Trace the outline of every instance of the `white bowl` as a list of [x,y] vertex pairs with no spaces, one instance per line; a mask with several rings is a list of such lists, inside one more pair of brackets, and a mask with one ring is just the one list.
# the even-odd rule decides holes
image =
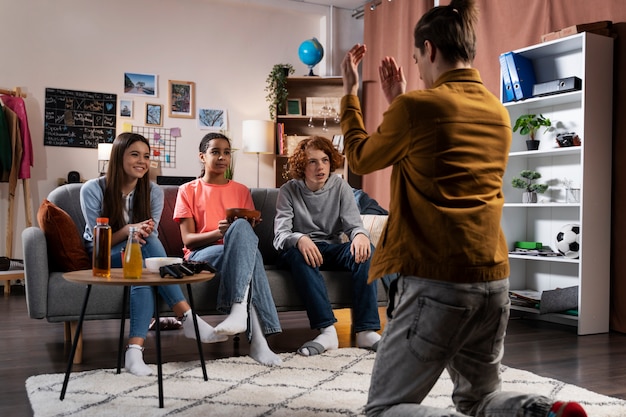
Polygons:
[[159,267],[163,266],[175,264],[179,264],[183,262],[183,258],[175,257],[152,257],[145,259],[146,269],[151,272],[159,273]]

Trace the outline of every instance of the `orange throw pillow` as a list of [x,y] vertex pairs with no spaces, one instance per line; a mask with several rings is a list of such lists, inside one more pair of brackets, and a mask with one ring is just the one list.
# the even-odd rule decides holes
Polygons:
[[87,270],[92,268],[92,262],[82,242],[82,237],[76,231],[76,225],[69,215],[63,210],[45,198],[37,213],[37,220],[46,237],[49,263],[52,270],[67,272],[78,270]]

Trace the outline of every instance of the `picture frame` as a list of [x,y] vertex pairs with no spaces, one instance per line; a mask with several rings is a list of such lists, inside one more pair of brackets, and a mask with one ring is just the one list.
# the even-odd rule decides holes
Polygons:
[[146,103],[146,111],[145,124],[148,126],[163,126],[163,105],[160,104]]
[[127,118],[132,118],[133,116],[133,100],[124,99],[120,99],[119,110],[120,108],[119,115],[120,117]]
[[125,94],[129,94],[152,97],[158,97],[158,84],[157,75],[152,74],[148,74],[125,72],[124,75],[124,86],[123,90]]
[[302,115],[302,112],[301,101],[298,97],[297,99],[287,99],[287,105],[286,107],[287,111],[286,115]]
[[199,108],[198,111],[198,125],[199,129],[206,130],[224,131],[228,129],[227,113],[225,109],[213,108]]
[[195,118],[195,82],[174,80],[168,80],[168,116],[174,118]]

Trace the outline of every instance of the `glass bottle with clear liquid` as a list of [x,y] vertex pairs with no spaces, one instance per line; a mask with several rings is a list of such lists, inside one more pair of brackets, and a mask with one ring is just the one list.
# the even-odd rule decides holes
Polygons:
[[142,275],[142,266],[143,262],[142,258],[141,245],[137,237],[138,228],[134,227],[129,227],[129,234],[124,254],[123,272],[124,278],[131,279],[140,279]]
[[96,221],[96,226],[94,227],[93,240],[93,253],[92,266],[93,276],[108,278],[110,278],[111,270],[111,248],[112,230],[108,222],[110,219],[103,217],[99,217]]

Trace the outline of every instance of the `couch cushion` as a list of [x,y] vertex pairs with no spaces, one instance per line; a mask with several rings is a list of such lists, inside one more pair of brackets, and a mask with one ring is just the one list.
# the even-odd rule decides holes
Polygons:
[[168,256],[179,257],[183,257],[183,245],[179,223],[173,220],[173,215],[179,186],[175,185],[160,185],[164,193],[164,206],[158,228],[159,239],[163,245]]
[[91,260],[86,251],[81,236],[76,233],[76,227],[74,222],[66,212],[45,198],[37,213],[37,220],[46,237],[48,254],[51,269],[64,272],[79,270],[91,269],[92,265]]

